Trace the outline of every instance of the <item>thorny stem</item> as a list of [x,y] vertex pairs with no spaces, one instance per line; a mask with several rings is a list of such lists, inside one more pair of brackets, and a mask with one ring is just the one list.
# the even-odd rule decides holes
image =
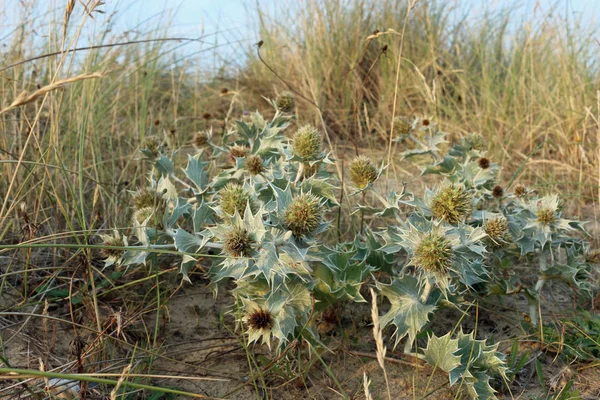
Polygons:
[[536,298],[529,300],[529,312],[532,322],[533,326],[537,326],[539,317],[538,309],[539,307],[541,297],[541,293],[546,281],[545,271],[547,270],[547,257],[543,249],[540,249],[538,253],[538,257],[540,273],[537,282],[535,286]]

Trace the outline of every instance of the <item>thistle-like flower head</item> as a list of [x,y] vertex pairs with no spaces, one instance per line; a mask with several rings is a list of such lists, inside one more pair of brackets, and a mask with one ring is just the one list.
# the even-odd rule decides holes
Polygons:
[[231,216],[237,211],[241,215],[243,215],[247,204],[250,204],[250,208],[254,211],[256,210],[256,205],[250,193],[242,186],[236,183],[229,183],[219,191],[219,204],[223,212]]
[[248,147],[237,145],[235,145],[229,148],[229,158],[231,163],[235,165],[235,161],[237,157],[238,158],[246,157],[250,151]]
[[493,197],[499,199],[503,197],[504,195],[504,190],[501,185],[497,185],[493,187],[492,192]]
[[150,135],[151,136],[146,136],[144,140],[144,146],[147,153],[153,157],[158,157],[162,151],[163,143],[163,142],[160,138],[156,136]]
[[245,167],[248,172],[252,175],[257,175],[263,172],[264,170],[263,162],[261,157],[257,155],[251,155],[246,157],[245,163]]
[[285,91],[278,95],[275,101],[276,106],[280,111],[288,113],[293,111],[295,107],[295,98],[293,94],[289,91]]
[[164,205],[161,204],[159,207],[151,206],[140,208],[134,211],[133,218],[133,225],[135,225],[136,221],[138,225],[153,228],[162,229],[162,222],[161,218],[164,213],[165,209]]
[[489,159],[485,157],[482,157],[478,159],[478,164],[481,169],[488,169],[490,166],[490,161]]
[[235,257],[249,257],[252,252],[252,246],[255,242],[248,230],[243,227],[237,226],[233,226],[227,233],[224,239],[223,250],[229,255]]
[[305,160],[313,160],[317,159],[321,151],[321,136],[318,130],[308,124],[298,130],[294,137],[292,145],[293,154]]
[[194,146],[198,149],[200,149],[208,145],[211,137],[211,133],[208,131],[200,131],[194,134],[193,142]]
[[250,300],[242,299],[244,306],[244,314],[241,321],[246,325],[249,343],[259,342],[262,338],[262,344],[266,344],[270,347],[271,338],[277,334],[275,331],[280,331],[274,311],[267,304],[259,303]]
[[284,212],[283,218],[283,222],[286,228],[290,230],[297,237],[308,236],[318,228],[322,221],[322,213],[319,198],[311,194],[303,193],[295,197]]
[[487,147],[487,144],[484,138],[481,134],[477,133],[471,133],[467,135],[466,140],[470,145],[471,149],[479,151],[485,151]]
[[360,189],[366,188],[368,184],[374,182],[378,177],[378,171],[369,158],[364,156],[359,156],[354,159],[350,164],[349,169],[350,180],[354,186]]
[[[122,235],[116,230],[114,230],[112,235],[99,235],[103,241],[103,245],[113,247],[124,247],[128,246],[127,237]],[[125,252],[125,249],[107,248],[101,248],[101,254],[105,259],[105,264],[106,266],[118,263],[121,259]]]
[[440,188],[431,201],[430,207],[434,217],[450,224],[455,225],[464,220],[469,216],[472,210],[472,195],[466,190],[464,186],[455,184],[451,184]]
[[147,207],[154,207],[157,203],[159,198],[158,194],[154,189],[146,188],[142,188],[134,193],[133,196],[132,201],[134,209],[138,210]]
[[514,190],[514,195],[517,197],[522,197],[526,195],[527,194],[527,190],[526,186],[522,184],[517,184]]
[[444,236],[442,232],[435,230],[422,235],[414,250],[411,260],[411,264],[423,269],[434,274],[447,274],[453,263],[453,253],[451,244]]
[[406,135],[410,133],[412,129],[412,125],[408,118],[400,116],[395,116],[393,123],[393,138],[399,138]]
[[498,248],[504,246],[510,241],[511,237],[509,230],[508,220],[502,215],[497,216],[487,220],[484,225],[484,229],[490,240],[488,242],[489,245],[494,248]]

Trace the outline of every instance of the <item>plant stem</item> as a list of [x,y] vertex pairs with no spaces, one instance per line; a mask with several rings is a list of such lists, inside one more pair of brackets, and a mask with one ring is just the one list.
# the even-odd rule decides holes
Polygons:
[[543,249],[540,249],[538,253],[539,269],[539,273],[538,280],[535,286],[535,299],[528,300],[529,304],[529,312],[532,322],[533,326],[537,326],[540,318],[538,311],[541,297],[541,293],[546,281],[545,271],[547,270],[547,257]]

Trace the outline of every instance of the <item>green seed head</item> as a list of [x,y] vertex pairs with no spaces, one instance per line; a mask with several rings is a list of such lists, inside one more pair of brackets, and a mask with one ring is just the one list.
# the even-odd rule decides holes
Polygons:
[[508,223],[507,219],[503,216],[499,216],[489,220],[485,224],[484,229],[489,237],[496,241],[502,240],[508,232]]
[[252,175],[257,175],[263,172],[264,169],[262,160],[260,156],[255,155],[251,155],[247,157],[246,156],[246,161],[245,166],[246,170]]
[[547,208],[541,208],[537,210],[536,214],[538,222],[543,225],[549,225],[556,221],[556,214],[554,210]]
[[297,237],[311,234],[320,225],[322,218],[320,203],[318,198],[313,195],[304,193],[306,194],[301,194],[295,198],[293,200],[285,211],[283,219],[284,225]]
[[455,225],[462,221],[469,216],[472,210],[472,197],[463,186],[452,184],[451,185],[444,187],[438,191],[431,201],[431,209],[435,218],[442,220],[450,224]]
[[318,130],[308,124],[298,130],[294,137],[292,148],[294,154],[306,160],[315,160],[321,151],[321,136]]
[[226,254],[235,257],[249,257],[252,252],[252,245],[254,244],[254,240],[246,229],[238,227],[234,227],[225,235],[224,241],[223,248]]
[[360,189],[364,189],[368,184],[373,182],[377,179],[378,175],[377,169],[369,158],[364,156],[359,156],[353,160],[350,164],[349,169],[350,180],[354,186]]
[[235,183],[229,183],[219,191],[220,207],[223,212],[229,215],[234,215],[236,210],[237,210],[239,214],[243,216],[247,205],[249,203],[252,210],[255,210],[255,205],[250,195],[250,193],[240,185]]
[[412,126],[409,120],[405,117],[398,116],[394,118],[393,136],[396,138],[403,137],[401,136],[407,135],[411,132]]
[[253,330],[270,330],[273,325],[273,317],[270,311],[260,308],[254,310],[246,316],[246,321],[249,328]]
[[276,104],[277,108],[283,112],[292,112],[295,107],[295,98],[293,94],[289,91],[285,91],[278,95],[276,99]]
[[453,255],[452,248],[448,240],[446,240],[442,234],[435,232],[430,232],[420,241],[415,250],[412,259],[412,264],[413,264],[427,271],[435,273],[447,273],[452,265],[453,259]]
[[209,136],[207,132],[202,131],[195,133],[193,140],[194,146],[199,149],[205,147],[209,142]]
[[133,196],[132,202],[135,209],[137,210],[148,207],[154,207],[158,200],[158,195],[153,189],[144,188],[137,191]]
[[161,218],[164,213],[164,206],[160,206],[156,209],[153,205],[135,210],[133,216],[133,220],[138,222],[136,223],[141,224],[147,219],[151,217],[148,221],[147,226],[155,228],[161,228]]
[[472,149],[480,151],[482,151],[486,150],[487,146],[486,142],[482,135],[477,133],[471,133],[467,136],[467,140],[470,144]]

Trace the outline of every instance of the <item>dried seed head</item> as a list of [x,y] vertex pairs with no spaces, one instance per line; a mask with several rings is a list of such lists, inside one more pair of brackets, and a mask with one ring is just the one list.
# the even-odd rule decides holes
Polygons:
[[486,222],[484,226],[484,230],[490,238],[497,242],[505,238],[505,237],[508,232],[508,223],[507,219],[503,216],[498,216],[491,219]]
[[481,134],[475,133],[471,133],[467,136],[467,140],[470,144],[472,149],[480,151],[482,151],[486,150],[487,145],[485,140]]
[[259,308],[254,310],[246,316],[246,321],[249,328],[255,330],[270,330],[273,325],[273,317],[271,313],[265,309]]
[[412,264],[431,272],[436,273],[447,273],[451,267],[453,262],[453,253],[452,248],[449,242],[442,234],[435,232],[430,232],[421,239],[414,252],[412,259]]
[[422,123],[422,126],[427,127],[430,125],[430,120],[428,119],[423,119],[421,123]]
[[262,160],[260,156],[255,155],[251,155],[247,157],[246,156],[246,161],[245,166],[246,170],[252,175],[257,175],[263,172],[264,169]]
[[321,151],[321,136],[318,130],[308,124],[298,130],[294,137],[292,148],[294,154],[306,160],[313,160],[317,158]]
[[235,162],[236,158],[241,158],[246,156],[249,152],[249,148],[244,146],[236,145],[233,146],[229,148],[229,157],[231,162],[235,165]]
[[463,186],[452,184],[439,190],[433,198],[431,202],[431,209],[434,217],[454,225],[462,221],[470,215],[472,208],[472,197]]
[[526,195],[527,193],[527,189],[523,184],[519,184],[515,187],[514,192],[515,196],[520,197],[522,197]]
[[541,207],[543,208],[538,209],[536,213],[537,219],[540,224],[545,225],[549,225],[556,221],[556,215],[555,211],[549,208]]
[[154,207],[159,199],[158,193],[151,189],[147,188],[143,188],[137,191],[136,191],[132,198],[132,202],[135,210],[137,210],[148,207]]
[[303,193],[294,198],[285,211],[283,219],[284,225],[297,237],[311,234],[320,225],[322,217],[319,199],[315,195]]
[[240,185],[235,183],[229,183],[219,191],[219,203],[222,211],[229,215],[234,215],[236,210],[237,210],[239,214],[243,216],[247,205],[249,203],[252,210],[255,210],[255,206],[249,192]]
[[[104,240],[103,245],[107,246],[118,247],[124,247],[125,245],[122,235],[116,235],[114,236],[103,236]],[[122,249],[103,248],[100,250],[102,257],[107,258],[120,259],[122,255],[126,252]]]
[[207,120],[211,119],[212,115],[208,112],[204,112],[202,116],[203,119]]
[[398,116],[394,118],[393,123],[393,135],[396,139],[402,136],[407,135],[411,132],[412,126],[412,125],[409,120],[405,117]]
[[205,147],[209,142],[209,135],[208,133],[204,131],[200,131],[195,134],[193,139],[193,143],[195,147],[199,149]]
[[498,199],[503,197],[504,195],[504,190],[500,185],[496,185],[492,190],[492,193],[493,197]]
[[289,91],[285,91],[278,95],[275,102],[278,109],[283,112],[292,112],[295,107],[295,98],[293,94]]
[[377,168],[373,164],[370,158],[363,156],[359,156],[354,159],[350,164],[349,169],[350,180],[354,186],[360,189],[364,189],[368,184],[373,182],[377,179],[378,175]]
[[223,248],[226,253],[227,254],[234,257],[249,257],[252,252],[252,245],[254,244],[254,240],[246,229],[238,227],[233,227],[226,235],[224,239],[224,243]]
[[144,146],[152,155],[157,156],[160,154],[162,145],[162,141],[156,136],[147,136],[144,140]]
[[479,158],[478,163],[479,167],[482,169],[488,169],[490,166],[490,161],[488,158],[482,157],[483,158]]
[[586,253],[585,258],[588,263],[600,265],[600,250],[596,249]]

